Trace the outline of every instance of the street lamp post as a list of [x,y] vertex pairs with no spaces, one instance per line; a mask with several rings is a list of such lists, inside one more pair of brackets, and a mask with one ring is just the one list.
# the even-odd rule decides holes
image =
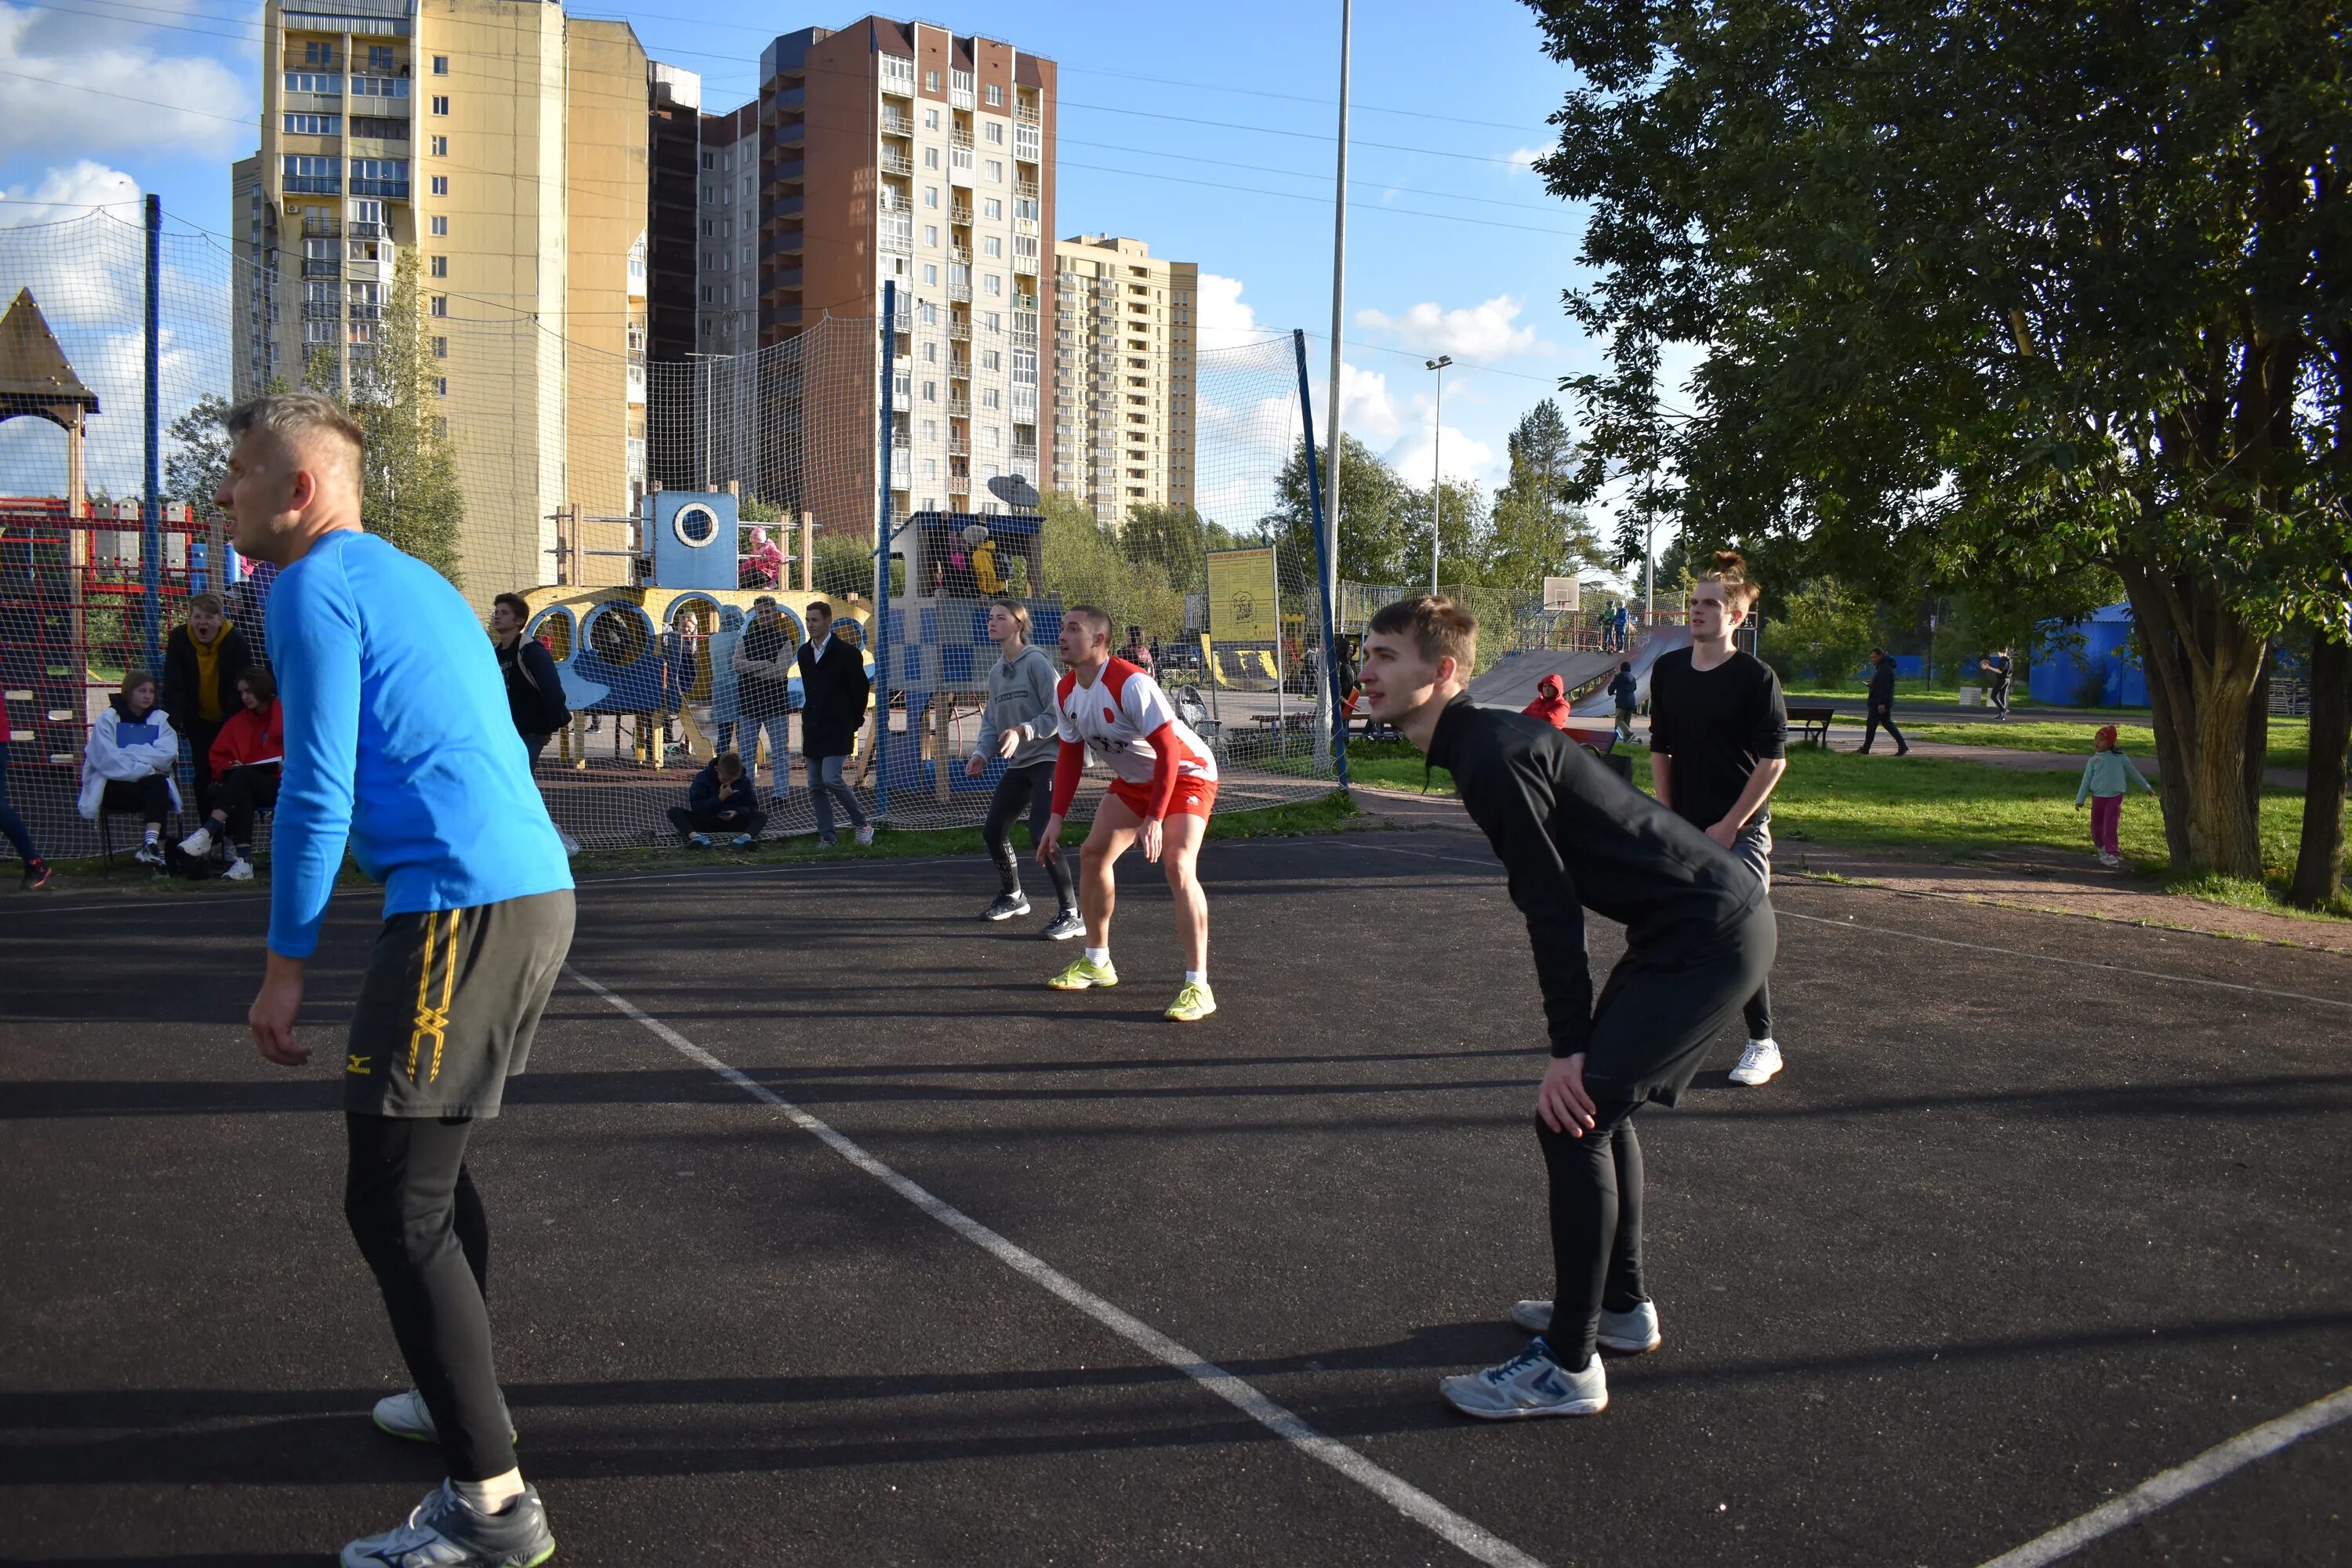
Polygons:
[[1433,520],[1431,594],[1433,597],[1438,592],[1439,534],[1442,519],[1442,417],[1443,370],[1453,363],[1449,355],[1441,355],[1436,358],[1425,361],[1425,367],[1436,374],[1436,393],[1433,410]]

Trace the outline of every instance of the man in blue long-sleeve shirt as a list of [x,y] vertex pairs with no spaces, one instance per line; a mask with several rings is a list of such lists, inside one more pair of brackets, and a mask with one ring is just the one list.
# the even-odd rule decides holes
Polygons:
[[345,1548],[345,1568],[427,1561],[455,1568],[542,1563],[554,1550],[542,1506],[514,1464],[512,1427],[495,1376],[485,1299],[488,1222],[464,1162],[472,1121],[499,1113],[505,1079],[520,1069],[572,935],[573,891],[563,851],[531,778],[495,658],[465,602],[444,577],[361,527],[361,430],[327,397],[299,393],[260,397],[234,411],[226,426],[234,445],[215,502],[231,519],[237,551],[278,567],[267,633],[284,717],[284,764],[273,833],[275,867],[267,975],[248,1018],[262,1056],[278,1065],[301,1066],[310,1052],[294,1038],[305,974],[347,846],[364,872],[384,884],[383,922],[360,989],[342,1064],[347,1138],[346,1219],[376,1279],[415,1387],[376,1405],[376,1424],[395,1435],[441,1444],[451,1476],[404,1524]]

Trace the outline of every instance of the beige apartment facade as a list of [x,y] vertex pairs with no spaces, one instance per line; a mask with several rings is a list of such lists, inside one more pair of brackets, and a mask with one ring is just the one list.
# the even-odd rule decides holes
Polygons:
[[1118,524],[1140,505],[1194,505],[1197,264],[1152,258],[1141,239],[1083,234],[1058,244],[1055,353],[1054,486],[1087,500],[1099,523]]
[[[466,511],[459,549],[462,586],[472,600],[557,579],[558,512],[615,520],[631,510],[645,483],[648,59],[626,23],[569,18],[558,5],[500,0],[267,0],[261,149],[235,169],[240,259],[248,260],[253,329],[238,332],[240,392],[276,379],[299,383],[315,366],[347,386],[354,357],[369,353],[404,248],[415,249],[439,401],[455,451]],[[626,562],[616,555],[575,558],[574,582],[621,581]],[[579,529],[580,545],[617,549],[625,525],[591,521]]]

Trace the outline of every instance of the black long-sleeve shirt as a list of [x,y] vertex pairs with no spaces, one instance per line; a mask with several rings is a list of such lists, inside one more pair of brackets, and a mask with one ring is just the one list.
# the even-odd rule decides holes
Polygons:
[[1896,668],[1892,658],[1881,661],[1874,666],[1868,683],[1867,701],[1873,710],[1891,707],[1896,680]]
[[1699,830],[1629,784],[1551,726],[1522,715],[1476,707],[1461,695],[1441,715],[1428,754],[1431,764],[1447,769],[1470,816],[1485,833],[1507,871],[1509,896],[1527,921],[1554,1057],[1582,1053],[1591,1030],[1593,994],[1585,942],[1584,910],[1588,908],[1627,927],[1628,962],[1663,963],[1712,950],[1763,900],[1762,884]]

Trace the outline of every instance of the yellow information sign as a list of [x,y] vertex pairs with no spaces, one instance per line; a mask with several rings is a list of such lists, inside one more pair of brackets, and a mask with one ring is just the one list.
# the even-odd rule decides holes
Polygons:
[[1207,552],[1206,574],[1211,639],[1214,642],[1277,642],[1280,636],[1276,549],[1265,547]]

